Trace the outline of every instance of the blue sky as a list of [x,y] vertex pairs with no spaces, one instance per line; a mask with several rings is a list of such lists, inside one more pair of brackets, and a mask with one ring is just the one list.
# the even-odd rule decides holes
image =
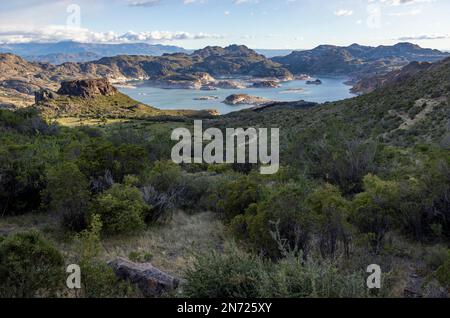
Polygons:
[[409,41],[427,47],[450,50],[450,1],[446,0],[108,0],[80,0],[76,1],[56,0],[18,0],[0,3],[0,42],[14,42],[74,40],[85,42],[144,42],[177,45],[187,48],[199,48],[209,45],[245,44],[252,48],[305,49],[323,44],[348,45],[354,43],[369,45],[391,44],[402,41]]

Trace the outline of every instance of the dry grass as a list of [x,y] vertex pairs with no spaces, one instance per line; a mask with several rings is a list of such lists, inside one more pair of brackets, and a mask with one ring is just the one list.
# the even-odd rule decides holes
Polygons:
[[[152,226],[143,232],[134,236],[121,236],[106,238],[102,240],[105,251],[103,258],[106,262],[120,256],[128,258],[131,252],[148,255],[152,264],[162,270],[182,278],[186,269],[192,264],[195,254],[212,249],[221,250],[227,239],[223,225],[213,213],[208,212],[192,215],[179,211],[174,214],[172,221],[167,224],[156,226]],[[73,239],[74,235],[61,232],[55,219],[49,214],[30,214],[21,216],[0,218],[0,235],[6,235],[31,230],[39,230],[58,247],[65,256],[68,263],[74,258],[76,247]]]
[[156,227],[152,227],[140,235],[133,237],[117,237],[104,240],[103,244],[106,250],[105,259],[109,260],[119,256],[128,257],[131,252],[147,253],[151,255],[151,263],[162,270],[178,276],[182,276],[187,267],[192,264],[195,254],[201,252],[211,249],[217,249],[221,250],[226,239],[223,224],[211,213],[203,213],[192,215],[188,215],[182,212],[177,212],[169,224]]

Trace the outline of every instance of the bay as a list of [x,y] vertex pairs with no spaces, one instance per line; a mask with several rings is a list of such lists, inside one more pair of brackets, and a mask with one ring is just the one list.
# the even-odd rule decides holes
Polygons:
[[[304,80],[296,80],[287,82],[283,82],[279,88],[256,88],[234,89],[221,89],[210,91],[179,89],[164,89],[148,86],[145,82],[135,83],[133,88],[129,87],[125,87],[119,88],[120,91],[138,101],[155,107],[161,109],[188,109],[197,110],[214,109],[222,114],[226,114],[231,112],[253,107],[252,105],[244,105],[232,106],[222,103],[225,98],[233,94],[246,94],[276,101],[294,101],[303,100],[321,103],[329,101],[330,102],[356,96],[350,92],[350,86],[344,84],[347,78],[325,77],[319,77],[323,85],[308,85]],[[217,99],[211,100],[195,100],[203,97],[217,97]]]

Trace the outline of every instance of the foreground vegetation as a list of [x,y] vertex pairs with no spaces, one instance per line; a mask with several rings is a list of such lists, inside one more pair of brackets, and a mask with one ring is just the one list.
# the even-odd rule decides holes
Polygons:
[[[221,127],[282,126],[282,167],[277,175],[262,176],[254,165],[195,165],[177,166],[170,161],[172,128],[181,126],[190,127],[190,123],[137,120],[80,120],[60,119],[58,124],[43,120],[35,110],[0,111],[0,296],[17,297],[53,296],[66,297],[132,297],[141,295],[134,286],[116,279],[106,262],[116,256],[125,256],[136,262],[152,262],[163,270],[183,278],[182,287],[172,296],[207,297],[367,297],[412,296],[445,296],[450,288],[450,157],[448,139],[448,69],[432,70],[439,75],[439,81],[427,74],[404,86],[398,86],[353,99],[306,110],[275,108],[260,112],[245,111],[209,121],[207,125]],[[83,273],[83,289],[74,294],[64,287],[64,265],[79,263]],[[371,291],[366,288],[366,267],[371,264],[379,264],[383,271],[382,290]],[[405,125],[405,113],[411,121]]]

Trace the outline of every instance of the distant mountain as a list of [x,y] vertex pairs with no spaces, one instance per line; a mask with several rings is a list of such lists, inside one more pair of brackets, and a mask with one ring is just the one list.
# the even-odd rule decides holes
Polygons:
[[94,61],[102,58],[102,56],[91,52],[81,52],[79,53],[68,54],[64,53],[56,53],[44,55],[30,56],[22,56],[27,60],[31,62],[48,63],[58,65],[70,62],[80,63]]
[[291,54],[294,50],[275,49],[255,49],[256,52],[263,55],[268,58],[271,58],[279,56],[285,56]]
[[318,75],[342,75],[349,76],[356,80],[377,75],[389,73],[389,72],[402,67],[413,61],[422,62],[433,62],[444,59],[450,55],[441,51],[429,49],[425,49],[410,43],[399,43],[393,46],[381,46],[375,47],[363,46],[356,44],[347,47],[343,47],[328,45],[322,45],[310,50],[293,52],[289,55],[282,57],[275,57],[272,60],[281,64],[295,74],[307,73]]
[[9,105],[24,101],[19,105],[30,104],[30,96],[37,90],[41,88],[54,90],[58,88],[60,82],[75,79],[106,78],[115,84],[133,80],[147,80],[166,88],[214,89],[218,87],[223,88],[237,88],[238,84],[228,80],[217,80],[213,77],[235,77],[242,76],[264,78],[276,78],[280,80],[288,80],[294,78],[287,69],[244,46],[233,45],[225,48],[217,47],[210,47],[187,54],[183,53],[165,54],[161,56],[135,55],[122,55],[111,57],[104,57],[95,61],[79,63],[66,63],[59,65],[45,63],[29,62],[18,56],[11,54],[0,54],[0,104]]
[[158,44],[154,45],[145,43],[111,44],[82,43],[70,41],[65,42],[49,43],[30,43],[8,44],[0,44],[0,53],[10,53],[21,56],[30,61],[46,61],[56,65],[59,62],[78,62],[83,59],[90,58],[95,55],[97,58],[120,55],[145,55],[160,56],[167,53],[188,53],[188,51],[180,47],[163,45]]

